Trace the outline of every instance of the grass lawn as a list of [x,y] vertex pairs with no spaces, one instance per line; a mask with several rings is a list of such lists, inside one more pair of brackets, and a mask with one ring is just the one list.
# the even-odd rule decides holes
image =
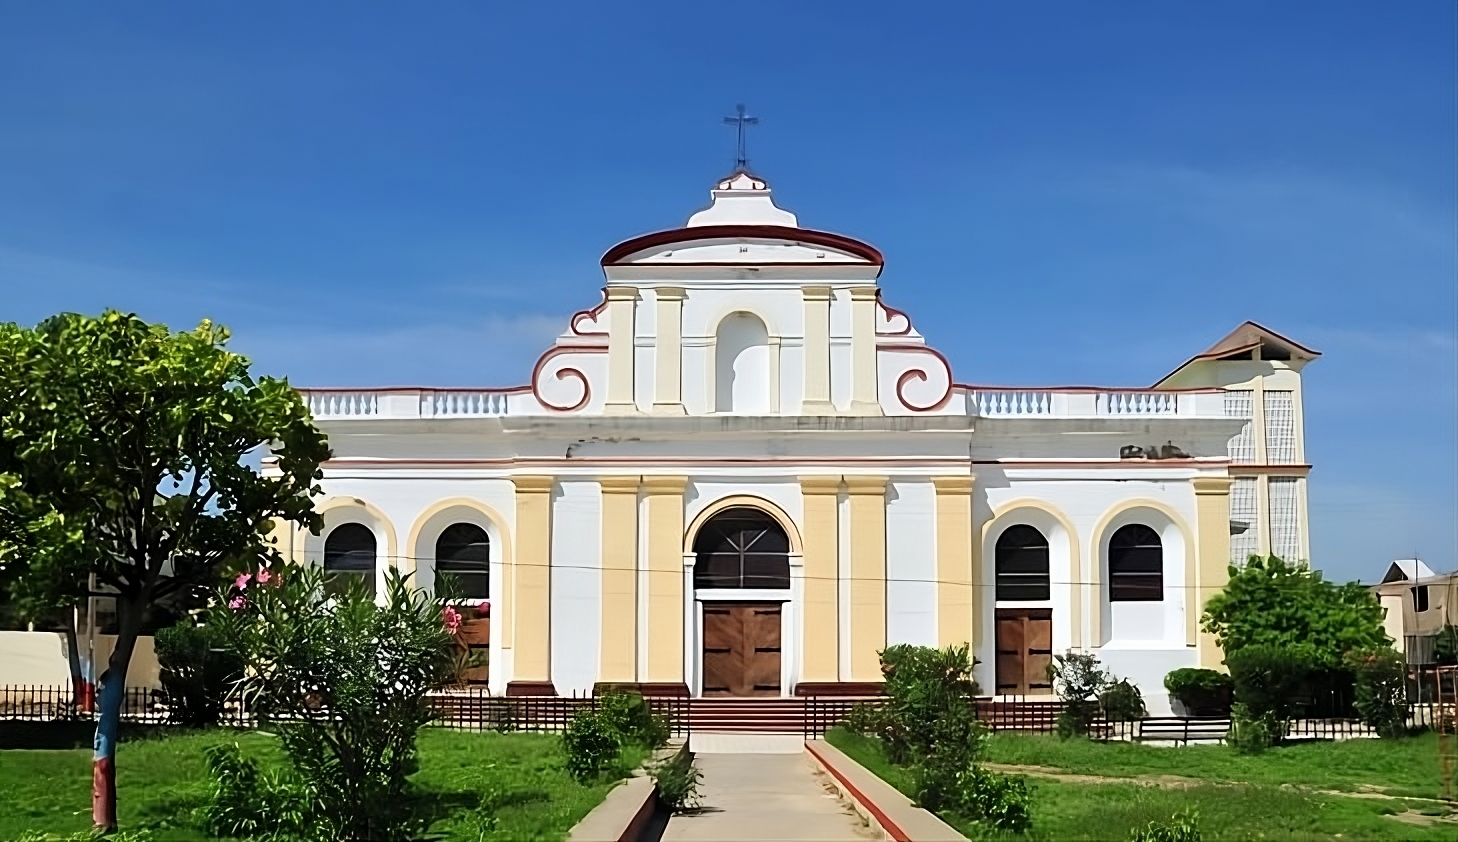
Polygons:
[[[1382,788],[1390,793],[1413,796],[1438,793],[1437,739],[1431,735],[1404,741],[1359,740],[1278,748],[1259,756],[1239,756],[1223,745],[1169,748],[1078,740],[1062,741],[1055,737],[996,734],[991,743],[988,760],[1110,779],[1173,776],[1197,780],[1163,780],[1163,786],[1120,781],[1068,781],[1031,776],[1033,830],[1021,837],[954,822],[963,833],[977,840],[1127,840],[1132,830],[1154,820],[1164,820],[1189,807],[1197,808],[1204,842],[1236,840],[1454,840],[1458,827],[1448,822],[1427,826],[1393,818],[1399,814],[1418,821],[1440,810],[1432,801],[1365,797],[1316,791]],[[834,729],[826,739],[902,791],[909,791],[908,774],[886,760],[877,741]]]
[[[544,734],[475,734],[430,727],[420,737],[420,770],[413,778],[423,807],[434,819],[431,838],[443,840],[558,839],[602,800],[613,784],[579,785],[563,770],[558,737]],[[124,830],[151,829],[157,842],[193,842],[204,839],[194,815],[209,793],[203,748],[216,743],[237,742],[246,755],[280,764],[286,763],[274,737],[265,733],[216,730],[128,741],[119,746],[117,762],[119,824]],[[26,830],[69,832],[90,828],[91,751],[0,750],[0,841],[14,838]],[[623,763],[630,768],[645,759],[641,749],[624,751]]]

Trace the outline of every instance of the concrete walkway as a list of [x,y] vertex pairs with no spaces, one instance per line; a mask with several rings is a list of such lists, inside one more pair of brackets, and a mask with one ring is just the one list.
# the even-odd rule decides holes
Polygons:
[[806,840],[837,842],[882,838],[823,784],[824,776],[803,752],[794,754],[696,754],[696,761],[703,774],[700,790],[702,808],[698,813],[671,817],[660,839],[669,842],[680,840],[778,842]]

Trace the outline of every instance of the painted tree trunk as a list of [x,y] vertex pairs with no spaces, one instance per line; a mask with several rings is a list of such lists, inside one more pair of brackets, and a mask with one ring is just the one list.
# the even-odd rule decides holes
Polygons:
[[94,744],[93,767],[93,823],[98,829],[113,830],[117,827],[115,761],[121,711],[124,700],[127,671],[138,633],[140,610],[118,599],[119,626],[116,647],[111,654],[106,671],[100,676],[100,709]]
[[73,704],[77,710],[85,712],[94,711],[94,689],[86,678],[79,649],[76,619],[76,613],[73,609],[68,615],[65,630],[69,669],[73,694]]

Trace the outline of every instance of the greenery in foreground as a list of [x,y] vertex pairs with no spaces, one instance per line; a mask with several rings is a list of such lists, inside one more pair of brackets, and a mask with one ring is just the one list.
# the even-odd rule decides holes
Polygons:
[[[616,785],[609,778],[581,785],[567,773],[558,736],[545,734],[473,734],[428,727],[419,736],[420,771],[414,775],[416,809],[430,818],[430,838],[446,842],[506,839],[560,839]],[[117,777],[121,825],[131,831],[149,829],[155,842],[194,842],[207,838],[200,830],[199,808],[206,803],[210,790],[204,754],[206,747],[237,742],[246,756],[257,758],[270,769],[287,764],[277,738],[265,733],[215,730],[123,742]],[[0,750],[0,840],[12,840],[33,829],[66,834],[90,828],[90,751],[84,750],[47,751]],[[640,764],[647,752],[637,747],[625,749],[619,763],[624,772]]]
[[[1032,777],[1032,829],[1023,837],[1000,833],[966,822],[957,828],[972,839],[1091,840],[1120,842],[1151,821],[1165,821],[1193,806],[1204,842],[1227,840],[1448,840],[1455,838],[1455,825],[1446,822],[1426,827],[1390,817],[1404,812],[1437,814],[1439,805],[1427,800],[1440,794],[1436,735],[1394,741],[1362,740],[1284,746],[1256,756],[1240,755],[1221,745],[1174,748],[999,733],[989,739],[982,759],[991,763],[1039,766],[1051,771],[1112,778],[1165,775],[1200,779],[1186,787],[1170,788],[1122,782],[1068,782]],[[903,792],[910,793],[914,781],[907,771],[889,761],[876,740],[837,729],[827,734],[827,740]],[[1317,791],[1354,791],[1372,787],[1391,795],[1414,796],[1414,800],[1362,798]]]

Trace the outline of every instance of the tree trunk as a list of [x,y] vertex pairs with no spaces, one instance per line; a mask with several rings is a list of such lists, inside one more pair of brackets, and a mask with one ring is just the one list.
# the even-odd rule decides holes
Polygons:
[[141,607],[117,598],[119,627],[116,645],[110,656],[107,669],[100,677],[100,714],[95,735],[93,765],[93,822],[97,829],[114,831],[117,825],[115,767],[115,757],[121,711],[125,696],[126,675],[140,626]]
[[78,646],[76,611],[73,609],[66,613],[65,636],[68,654],[68,660],[73,696],[73,705],[78,711],[91,712],[94,708],[94,691],[85,678]]

